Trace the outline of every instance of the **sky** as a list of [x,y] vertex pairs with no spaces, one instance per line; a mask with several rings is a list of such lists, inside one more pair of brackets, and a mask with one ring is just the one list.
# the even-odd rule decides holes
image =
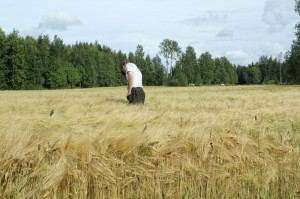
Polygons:
[[160,52],[159,45],[165,39],[176,40],[184,53],[187,46],[192,46],[195,50],[198,58],[204,52],[210,52],[213,57],[226,57],[235,65],[247,65],[258,61],[260,56],[264,55],[279,58],[280,53],[285,53],[290,50],[292,42],[295,37],[295,26],[300,20],[294,9],[296,0],[163,0],[83,0],[1,0],[0,15],[0,27],[7,34],[11,33],[14,29],[18,31],[20,36],[25,37],[29,35],[36,38],[40,35],[48,35],[52,41],[55,34],[66,44],[74,44],[78,42],[97,42],[102,45],[106,45],[116,52],[120,50],[124,53],[135,52],[137,45],[142,45],[145,53],[152,58]]

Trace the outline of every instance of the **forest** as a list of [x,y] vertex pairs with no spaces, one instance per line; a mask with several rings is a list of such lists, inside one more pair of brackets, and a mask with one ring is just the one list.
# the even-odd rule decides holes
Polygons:
[[[183,50],[176,41],[169,39],[165,39],[159,44],[160,51],[152,58],[145,52],[142,45],[137,45],[135,52],[123,53],[122,51],[112,49],[108,46],[102,45],[96,41],[94,43],[82,42],[77,42],[74,44],[66,44],[57,35],[52,39],[47,35],[41,35],[36,38],[29,36],[24,37],[20,36],[18,30],[14,30],[10,33],[5,33],[0,27],[0,90],[38,89],[84,88],[99,87],[105,87],[125,85],[125,77],[120,74],[120,63],[126,59],[136,64],[140,69],[143,74],[143,84],[146,86],[185,86],[189,84],[199,85],[270,84],[300,84],[300,22],[295,27],[295,37],[292,43],[290,51],[286,52],[275,57],[265,55],[261,55],[257,61],[245,66],[232,64],[226,57],[214,57],[208,52],[204,52],[200,55],[196,54],[195,50],[192,46],[188,46]],[[300,1],[296,1],[295,11],[300,15]]]

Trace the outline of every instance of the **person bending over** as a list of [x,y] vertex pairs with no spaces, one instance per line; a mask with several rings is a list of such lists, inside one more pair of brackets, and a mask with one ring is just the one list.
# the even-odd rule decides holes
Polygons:
[[126,60],[121,63],[121,71],[123,75],[126,75],[127,87],[127,100],[132,104],[144,104],[145,98],[145,93],[143,89],[142,80],[142,74],[138,67],[133,63],[131,63],[127,60]]

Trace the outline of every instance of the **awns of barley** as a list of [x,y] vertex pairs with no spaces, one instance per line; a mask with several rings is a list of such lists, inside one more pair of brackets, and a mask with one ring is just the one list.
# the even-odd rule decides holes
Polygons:
[[[241,88],[233,87],[230,92],[224,88],[207,87],[194,89],[194,94],[184,88],[180,88],[175,91],[165,88],[163,97],[156,88],[149,88],[148,95],[152,100],[142,107],[133,107],[128,104],[105,100],[113,95],[118,97],[119,88],[104,91],[102,96],[97,93],[105,90],[41,92],[23,96],[22,111],[16,108],[11,99],[17,99],[13,93],[7,93],[8,99],[0,104],[6,104],[5,108],[0,109],[0,147],[0,198],[176,198],[298,198],[300,189],[300,160],[299,156],[300,126],[300,116],[294,107],[299,107],[299,92],[295,92],[292,88],[271,93],[265,93],[265,88]],[[49,116],[49,104],[55,108],[55,115]],[[280,106],[268,103],[268,99],[273,100]],[[32,107],[34,103],[40,103],[39,109]],[[71,103],[76,99],[78,103]]]

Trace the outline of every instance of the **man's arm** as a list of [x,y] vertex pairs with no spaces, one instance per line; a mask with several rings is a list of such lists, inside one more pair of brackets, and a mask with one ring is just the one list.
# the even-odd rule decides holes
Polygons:
[[133,72],[131,71],[129,71],[128,74],[128,85],[127,90],[128,88],[127,96],[131,94],[131,90],[133,86],[134,76]]

